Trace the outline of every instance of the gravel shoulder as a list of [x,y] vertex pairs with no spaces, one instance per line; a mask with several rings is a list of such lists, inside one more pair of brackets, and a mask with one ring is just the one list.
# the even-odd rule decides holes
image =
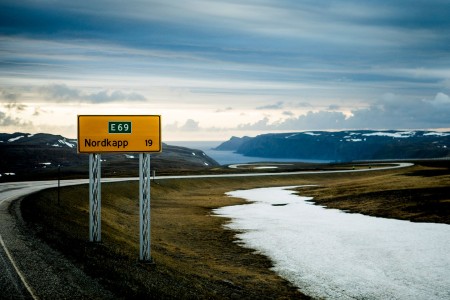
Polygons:
[[[59,252],[50,247],[44,242],[35,236],[26,225],[22,217],[20,207],[23,199],[22,198],[10,203],[7,211],[2,213],[2,228],[1,232],[4,243],[11,255],[17,267],[23,276],[23,280],[15,277],[18,287],[13,290],[2,292],[2,298],[19,299],[68,299],[72,298],[87,299],[113,299],[114,295],[105,289],[93,278],[87,275],[72,263]],[[13,276],[18,277],[17,273],[12,271]],[[24,286],[28,284],[28,289]]]

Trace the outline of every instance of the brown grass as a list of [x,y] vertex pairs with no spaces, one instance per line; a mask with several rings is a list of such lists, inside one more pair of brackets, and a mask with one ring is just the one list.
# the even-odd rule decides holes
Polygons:
[[425,163],[406,169],[402,169],[394,171],[374,173],[370,176],[357,174],[344,178],[331,177],[322,179],[319,187],[307,190],[299,189],[299,193],[305,196],[312,196],[315,203],[331,208],[341,209],[346,211],[374,216],[421,222],[433,222],[450,224],[450,175],[449,162],[438,165],[431,163]]
[[299,188],[300,194],[314,196],[314,201],[326,206],[374,215],[396,218],[449,223],[449,191],[450,173],[447,165],[421,165],[406,169],[362,173],[235,178],[162,180],[152,183],[152,256],[156,263],[150,266],[137,263],[139,249],[138,209],[138,189],[137,182],[102,184],[102,244],[93,244],[86,242],[88,238],[88,190],[86,186],[67,187],[61,191],[61,206],[56,203],[56,190],[43,191],[23,201],[23,213],[31,228],[37,228],[37,234],[67,255],[88,273],[97,278],[120,297],[130,298],[151,295],[155,298],[230,298],[243,299],[306,298],[295,288],[270,270],[271,262],[265,257],[239,246],[235,241],[234,232],[222,229],[226,219],[213,216],[211,210],[222,206],[242,204],[244,200],[227,197],[223,193],[233,190],[272,186],[317,184],[318,188]]

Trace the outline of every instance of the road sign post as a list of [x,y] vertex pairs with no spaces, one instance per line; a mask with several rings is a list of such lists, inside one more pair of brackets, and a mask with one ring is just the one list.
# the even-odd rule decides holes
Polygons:
[[89,238],[91,242],[101,242],[101,154],[90,154],[89,157],[89,208]]
[[140,180],[139,184],[140,194],[139,204],[140,214],[140,260],[146,262],[152,262],[150,247],[150,239],[151,235],[150,228],[150,152],[162,152],[161,129],[161,121],[160,116],[150,115],[100,115],[78,115],[78,153],[89,153],[89,172],[90,176],[89,189],[90,208],[89,217],[90,224],[89,229],[90,242],[101,242],[101,159],[100,153],[139,153],[139,172]]
[[139,183],[140,197],[139,201],[140,213],[140,261],[152,261],[151,254],[151,232],[150,199],[150,154],[139,153],[139,174],[140,178]]

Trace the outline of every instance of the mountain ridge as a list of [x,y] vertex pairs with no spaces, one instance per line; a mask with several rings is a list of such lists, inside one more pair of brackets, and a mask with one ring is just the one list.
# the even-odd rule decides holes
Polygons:
[[[77,174],[85,174],[88,170],[88,159],[89,155],[77,153],[77,140],[58,135],[43,133],[33,134],[18,132],[14,133],[0,133],[0,180],[9,180],[13,177],[24,179],[33,174],[47,176],[43,173],[55,172],[59,168],[72,171]],[[173,146],[163,143],[163,152],[151,154],[151,168],[160,172],[191,170],[199,170],[219,166],[217,162],[200,150],[177,146]],[[102,172],[106,175],[137,175],[138,165],[138,153],[123,153],[111,154],[101,154],[102,162]]]
[[396,159],[416,159],[445,158],[450,157],[450,132],[442,132],[418,130],[410,131],[387,130],[383,131],[367,130],[353,130],[349,131],[313,131],[282,133],[272,133],[264,134],[251,138],[245,137],[241,139],[234,137],[218,146],[214,150],[230,150],[243,155],[270,158],[314,159],[318,160],[339,161]]

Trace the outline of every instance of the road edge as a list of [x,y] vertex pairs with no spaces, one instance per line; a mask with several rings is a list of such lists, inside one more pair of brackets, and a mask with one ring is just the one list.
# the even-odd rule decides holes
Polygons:
[[38,237],[35,234],[27,225],[22,216],[21,209],[22,202],[26,197],[30,197],[33,193],[6,201],[1,204],[2,208],[0,211],[3,214],[1,230],[3,241],[15,264],[14,268],[18,271],[17,275],[25,280],[27,289],[33,299],[43,299],[62,298],[69,299],[73,298],[82,299],[115,299],[114,295],[109,291],[105,290],[103,286],[96,280],[87,275],[60,252],[53,248]]

